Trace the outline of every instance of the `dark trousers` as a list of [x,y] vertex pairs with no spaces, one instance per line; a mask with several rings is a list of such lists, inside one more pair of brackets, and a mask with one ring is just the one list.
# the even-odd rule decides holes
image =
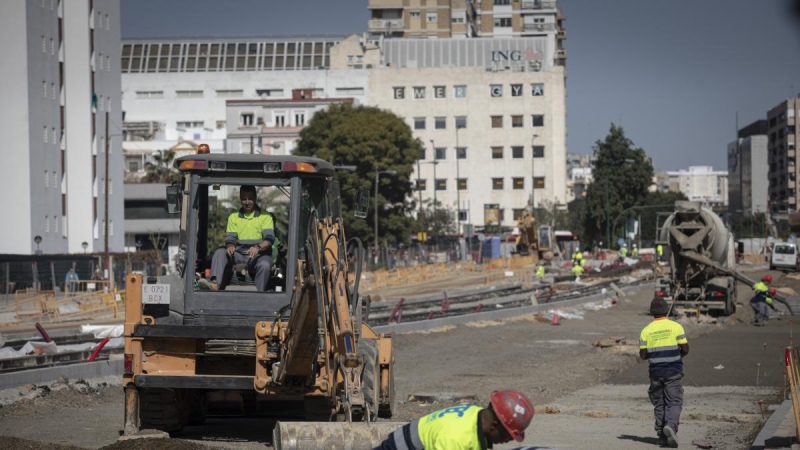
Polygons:
[[755,318],[756,322],[766,322],[769,316],[767,302],[759,296],[755,296],[750,301],[750,307],[754,310],[755,314]]
[[655,430],[660,436],[664,426],[669,425],[677,434],[682,405],[683,397],[682,374],[678,374],[667,378],[650,376],[650,385],[648,389],[649,398],[654,407],[655,423]]
[[215,251],[212,257],[211,272],[211,277],[216,279],[217,284],[221,282],[226,271],[234,264],[240,264],[244,263],[253,264],[255,268],[255,272],[254,282],[257,290],[261,292],[266,290],[273,259],[265,254],[259,254],[252,260],[246,255],[239,252],[239,246],[232,257],[228,255],[225,248],[221,247]]

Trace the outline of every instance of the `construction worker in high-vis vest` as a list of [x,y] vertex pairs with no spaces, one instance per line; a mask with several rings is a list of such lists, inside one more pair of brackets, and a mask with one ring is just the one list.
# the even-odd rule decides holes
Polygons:
[[768,288],[772,281],[771,275],[767,274],[762,277],[760,281],[755,284],[753,288],[755,294],[750,301],[750,304],[755,313],[754,325],[759,326],[766,325],[769,315],[767,308],[771,308],[775,310],[773,303],[773,297],[778,294],[775,289]]
[[524,394],[513,390],[502,390],[491,393],[489,405],[485,408],[472,405],[460,405],[436,411],[411,422],[390,434],[375,450],[434,450],[441,449],[482,450],[513,440],[521,443],[525,437],[525,430],[529,425],[534,415],[533,405]]
[[539,262],[536,272],[536,275],[540,282],[545,276],[545,269],[543,263]]

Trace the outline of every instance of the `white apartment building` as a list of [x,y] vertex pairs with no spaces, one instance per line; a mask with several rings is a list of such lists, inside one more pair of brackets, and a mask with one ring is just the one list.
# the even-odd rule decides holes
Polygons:
[[767,206],[769,183],[767,182],[769,169],[768,158],[768,120],[759,120],[737,131],[737,140],[728,144],[727,152],[728,160],[728,211],[732,214],[739,214],[750,215],[756,213],[763,213],[767,211]]
[[121,139],[120,62],[120,0],[65,1],[61,0],[9,0],[0,3],[0,56],[6,63],[0,75],[0,97],[4,101],[0,113],[0,132],[4,139],[5,154],[11,156],[8,163],[0,166],[0,189],[7,193],[0,207],[12,219],[0,223],[0,253],[71,253],[105,251],[106,230],[109,251],[121,251],[123,246],[123,189]]
[[686,170],[673,171],[667,172],[668,178],[668,183],[671,191],[680,191],[692,201],[699,201],[712,206],[726,206],[728,203],[728,171],[715,171],[711,166],[691,166]]

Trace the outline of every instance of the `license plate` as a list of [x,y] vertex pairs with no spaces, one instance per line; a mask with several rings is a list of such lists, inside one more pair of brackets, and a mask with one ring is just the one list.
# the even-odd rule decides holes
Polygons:
[[170,304],[170,285],[166,284],[142,284],[142,304]]

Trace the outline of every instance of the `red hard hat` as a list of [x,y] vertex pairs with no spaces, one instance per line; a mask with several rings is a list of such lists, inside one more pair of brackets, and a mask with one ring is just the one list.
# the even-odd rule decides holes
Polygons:
[[514,440],[521,443],[524,439],[525,431],[534,416],[534,409],[529,399],[523,394],[514,390],[503,390],[501,391],[494,391],[491,395],[491,405],[498,419]]
[[771,283],[772,281],[772,276],[768,274],[767,274],[762,277],[761,281],[768,283]]
[[777,290],[774,288],[770,288],[769,291],[769,295],[771,296],[775,296],[777,294]]

